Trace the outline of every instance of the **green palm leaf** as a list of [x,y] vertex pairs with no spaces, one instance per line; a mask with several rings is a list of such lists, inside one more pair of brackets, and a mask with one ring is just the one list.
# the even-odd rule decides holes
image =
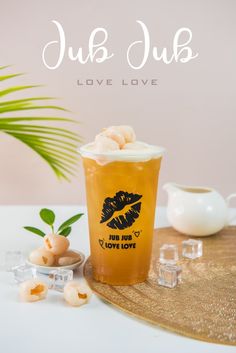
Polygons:
[[25,104],[23,103],[27,104],[32,102],[33,101],[38,101],[51,100],[56,98],[50,97],[32,97],[30,98],[20,99],[7,101],[3,102],[0,102],[0,106],[15,104]]
[[21,74],[23,73],[19,73],[17,74],[13,74],[2,76],[4,75],[0,76],[0,81],[2,81],[12,78],[19,76],[23,75]]
[[[81,140],[80,136],[72,130],[59,127],[45,125],[46,122],[55,122],[78,123],[75,120],[68,118],[44,115],[36,115],[24,116],[25,110],[30,112],[47,110],[67,112],[69,111],[58,105],[44,103],[55,98],[42,96],[29,97],[25,97],[17,99],[3,100],[4,97],[19,91],[29,90],[42,86],[36,85],[26,85],[20,86],[16,86],[8,87],[0,90],[0,131],[9,135],[19,140],[33,150],[45,160],[57,176],[62,179],[69,180],[70,176],[74,175],[77,169],[78,155],[78,144]],[[0,82],[15,78],[22,73],[0,75]],[[5,70],[9,66],[1,66],[0,70]]]
[[68,111],[67,110],[61,107],[56,106],[52,105],[46,105],[42,106],[36,105],[35,106],[31,104],[16,104],[14,105],[0,106],[0,114],[2,113],[6,113],[16,111],[21,111],[39,109],[55,109],[64,111]]
[[28,89],[32,88],[43,87],[40,85],[29,85],[27,86],[16,86],[5,89],[0,91],[0,97],[5,96],[3,95],[7,95],[14,92]]

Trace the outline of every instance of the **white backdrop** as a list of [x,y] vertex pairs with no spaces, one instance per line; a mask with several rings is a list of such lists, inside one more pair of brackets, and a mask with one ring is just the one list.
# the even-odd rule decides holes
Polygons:
[[[16,84],[27,83],[42,83],[47,86],[39,89],[40,94],[61,97],[60,103],[73,111],[72,116],[82,123],[76,129],[87,143],[103,127],[113,124],[131,124],[135,129],[139,139],[166,147],[167,151],[163,161],[160,182],[160,186],[168,180],[193,185],[208,185],[216,188],[225,195],[236,190],[236,159],[234,154],[236,150],[235,85],[235,42],[236,24],[235,20],[236,2],[232,0],[192,0],[108,1],[57,0],[46,1],[18,0],[1,1],[0,22],[0,57],[1,65],[11,64],[15,66],[9,70],[28,72],[27,76],[14,80]],[[0,204],[73,204],[85,202],[84,183],[81,166],[77,178],[70,183],[59,182],[45,163],[25,146],[9,137],[0,135]],[[105,27],[110,35],[107,44],[108,49],[116,55],[102,64],[90,63],[84,65],[65,59],[57,70],[47,70],[42,61],[42,50],[46,43],[55,39],[57,33],[51,20],[57,20],[62,24],[66,34],[66,45],[72,45],[75,49],[82,46],[86,53],[90,32],[97,27]],[[151,46],[166,47],[171,53],[173,36],[180,27],[188,27],[192,30],[193,36],[191,46],[200,56],[186,64],[174,63],[167,65],[149,58],[145,66],[140,70],[133,70],[127,64],[125,54],[128,46],[135,40],[140,40],[141,31],[135,20],[142,20],[148,27],[151,39]],[[128,86],[123,87],[118,83],[122,78],[157,79],[157,86],[134,87]],[[77,85],[77,79],[83,80],[87,78],[113,79],[114,85],[105,87],[86,87]],[[159,193],[160,204],[165,204],[166,196],[160,187]]]

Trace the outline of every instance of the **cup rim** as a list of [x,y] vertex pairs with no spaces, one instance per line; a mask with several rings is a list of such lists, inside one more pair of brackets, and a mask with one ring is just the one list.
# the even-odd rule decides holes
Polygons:
[[145,161],[147,160],[161,158],[166,150],[165,149],[164,147],[153,145],[148,144],[138,141],[137,142],[141,143],[146,147],[150,149],[148,150],[122,150],[122,152],[119,150],[116,151],[98,152],[90,150],[88,148],[93,146],[94,142],[89,143],[84,145],[80,147],[78,151],[81,156],[87,158],[85,157],[92,159],[105,159],[111,161],[132,161],[132,160],[136,162],[139,161]]

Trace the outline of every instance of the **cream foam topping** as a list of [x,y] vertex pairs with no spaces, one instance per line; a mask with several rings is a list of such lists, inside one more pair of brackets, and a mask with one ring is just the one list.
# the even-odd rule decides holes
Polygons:
[[104,129],[95,137],[95,141],[86,145],[82,146],[79,151],[82,156],[88,158],[96,160],[100,164],[105,164],[114,161],[125,161],[130,162],[147,161],[151,159],[161,157],[164,151],[164,148],[158,146],[150,145],[146,143],[140,141],[136,141],[136,137],[133,128],[129,126],[124,125],[120,126],[112,126],[108,128]]
[[147,161],[153,158],[158,158],[162,156],[164,151],[164,148],[147,144],[143,142],[138,142],[141,147],[142,144],[143,149],[126,149],[118,150],[103,152],[97,152],[94,146],[94,141],[80,148],[80,153],[83,157],[93,159],[102,164],[108,162],[116,161],[137,162],[142,162]]
[[90,143],[85,145],[80,148],[80,153],[83,157],[93,159],[97,161],[98,163],[102,164],[114,161],[125,161],[130,162],[147,161],[154,158],[159,158],[163,155],[164,151],[165,151],[163,147],[156,146],[147,144],[143,142],[138,141],[136,142],[140,148],[134,149],[129,149],[124,148],[124,149],[101,152],[96,151],[95,142]]

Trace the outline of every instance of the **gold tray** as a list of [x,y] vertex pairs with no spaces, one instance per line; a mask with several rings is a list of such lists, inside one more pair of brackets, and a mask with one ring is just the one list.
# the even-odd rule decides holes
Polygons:
[[91,263],[89,258],[84,267],[84,276],[95,293],[122,310],[132,315],[156,325],[186,336],[205,341],[231,345],[236,345],[236,227],[229,227],[214,236],[202,238],[203,244],[203,256],[197,260],[181,259],[183,283],[172,289],[162,287],[157,284],[159,261],[159,248],[164,243],[175,243],[179,245],[179,251],[181,251],[181,242],[187,237],[171,228],[162,228],[154,231],[153,253],[148,280],[140,284],[129,286],[113,286],[100,283],[93,280]]

